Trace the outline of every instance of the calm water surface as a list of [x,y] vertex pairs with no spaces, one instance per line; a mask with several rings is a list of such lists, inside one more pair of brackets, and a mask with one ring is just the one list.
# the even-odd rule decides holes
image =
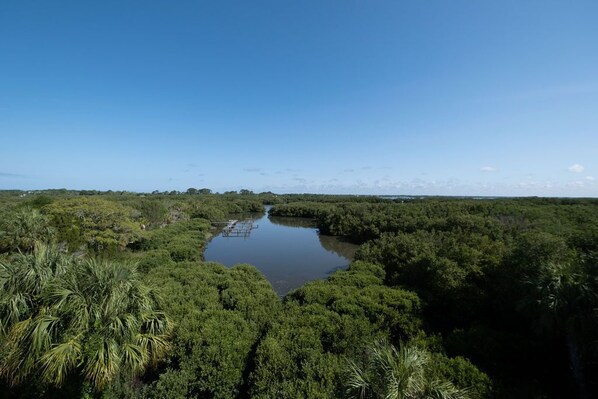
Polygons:
[[[340,241],[335,237],[319,235],[311,220],[297,218],[275,217],[269,217],[265,215],[252,215],[256,219],[255,224],[259,227],[251,231],[250,237],[223,237],[220,233],[210,241],[204,253],[205,260],[218,262],[228,266],[232,266],[239,263],[248,263],[259,269],[271,283],[276,292],[281,295],[310,281],[327,277],[336,270],[347,267],[354,255],[357,245]],[[238,216],[233,219],[243,219]]]

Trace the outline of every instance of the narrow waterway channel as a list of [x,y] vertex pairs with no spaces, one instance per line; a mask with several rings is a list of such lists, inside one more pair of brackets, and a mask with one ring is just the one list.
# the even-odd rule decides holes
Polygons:
[[319,234],[312,221],[308,219],[267,216],[268,206],[265,215],[252,215],[255,219],[254,226],[258,226],[246,237],[226,237],[221,233],[211,239],[204,253],[205,260],[218,262],[228,266],[232,266],[239,263],[248,263],[259,269],[271,283],[276,292],[280,295],[284,295],[291,290],[313,280],[326,278],[335,270],[346,268],[352,259],[357,248],[354,244],[344,242],[334,237]]

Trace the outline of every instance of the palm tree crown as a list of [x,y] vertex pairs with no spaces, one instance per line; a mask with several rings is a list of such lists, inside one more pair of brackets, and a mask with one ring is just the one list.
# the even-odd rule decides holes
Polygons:
[[137,374],[148,365],[158,360],[168,349],[168,336],[172,325],[164,313],[158,310],[158,299],[155,292],[142,283],[134,265],[94,260],[78,261],[61,254],[55,249],[40,245],[29,255],[20,255],[10,264],[0,264],[0,335],[0,339],[5,342],[0,365],[0,373],[15,385],[34,373],[50,384],[60,386],[68,376],[76,375],[100,388],[121,373]]
[[451,383],[447,381],[431,380],[427,374],[427,365],[430,357],[426,351],[413,345],[402,345],[399,350],[384,340],[379,340],[368,348],[365,363],[363,367],[352,361],[348,363],[347,394],[348,398],[371,399],[465,399],[470,398],[468,389],[458,389]]
[[51,241],[54,235],[54,230],[50,227],[48,218],[37,210],[26,207],[17,211],[5,220],[0,223],[0,248],[7,250],[13,251],[17,250],[26,252],[30,252],[34,249],[36,242],[42,241],[46,242]]

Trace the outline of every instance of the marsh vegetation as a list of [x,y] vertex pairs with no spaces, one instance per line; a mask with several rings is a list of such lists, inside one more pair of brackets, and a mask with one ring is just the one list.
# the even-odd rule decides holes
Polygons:
[[[598,329],[598,201],[589,199],[387,199],[368,197],[237,193],[217,194],[199,190],[148,195],[57,190],[33,193],[7,192],[0,193],[0,397],[209,398],[326,398],[357,397],[550,398],[595,396]],[[359,245],[352,262],[345,268],[305,281],[281,298],[262,271],[243,263],[231,267],[205,260],[204,253],[210,239],[219,232],[214,223],[242,213],[262,213],[267,204],[273,228],[282,228],[297,216],[315,242],[336,253],[339,239]],[[298,258],[310,270],[310,256]]]

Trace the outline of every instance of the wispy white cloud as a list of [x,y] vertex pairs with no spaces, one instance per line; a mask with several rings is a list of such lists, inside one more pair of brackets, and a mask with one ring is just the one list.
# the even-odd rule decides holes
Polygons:
[[585,169],[585,167],[583,165],[576,163],[567,168],[569,172],[576,173],[582,173]]
[[587,176],[571,181],[559,181],[524,179],[517,183],[493,182],[493,183],[482,181],[474,182],[455,179],[429,179],[416,178],[409,180],[379,179],[365,180],[358,179],[351,181],[344,179],[332,179],[314,180],[296,177],[280,185],[266,187],[257,191],[292,192],[304,192],[349,194],[422,195],[453,195],[494,196],[498,195],[527,196],[565,196],[579,197],[598,196],[598,185],[596,180],[587,179]]
[[495,167],[489,166],[485,166],[481,168],[482,173],[483,172],[493,172],[497,171],[497,168]]
[[25,178],[29,177],[27,175],[17,174],[10,173],[0,172],[0,177],[15,178]]
[[586,187],[586,182],[581,180],[577,180],[569,182],[564,186],[571,188],[582,188]]
[[243,171],[246,172],[261,172],[264,170],[261,168],[252,167],[250,168],[243,168]]
[[595,177],[591,176],[586,176],[585,179],[589,181],[594,181],[596,180]]

